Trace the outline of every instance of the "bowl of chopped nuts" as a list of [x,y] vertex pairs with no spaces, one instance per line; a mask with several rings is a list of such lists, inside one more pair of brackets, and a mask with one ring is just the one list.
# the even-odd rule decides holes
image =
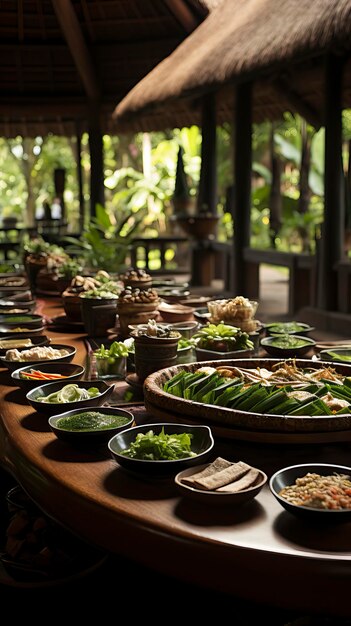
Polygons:
[[152,286],[152,278],[150,274],[149,274],[143,269],[138,268],[138,269],[131,268],[123,274],[120,277],[125,287],[129,287],[142,289],[146,289]]
[[160,301],[156,290],[151,288],[147,289],[142,289],[127,287],[120,293],[117,305],[117,312],[119,320],[120,330],[121,337],[129,337],[129,331],[128,326],[131,324],[138,324],[147,323],[149,319],[155,319],[158,315],[158,306]]
[[309,463],[282,468],[271,477],[269,484],[270,490],[282,507],[295,516],[318,522],[345,522],[351,520],[351,467],[319,463]]

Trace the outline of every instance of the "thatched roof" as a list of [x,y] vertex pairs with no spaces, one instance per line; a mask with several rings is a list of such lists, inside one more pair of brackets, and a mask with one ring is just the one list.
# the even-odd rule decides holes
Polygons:
[[111,122],[111,115],[116,103],[124,97],[138,81],[167,56],[197,27],[219,0],[28,0],[3,0],[0,5],[0,135],[11,136],[18,134],[31,136],[50,132],[70,135],[75,133],[77,122],[83,130],[87,127],[89,116],[89,101],[100,101],[102,129],[106,132],[116,129]]
[[[349,59],[351,48],[351,0],[224,0],[192,34],[166,59],[162,62],[133,89],[116,108],[115,115],[118,127],[149,130],[158,127],[158,116],[166,110],[170,120],[176,120],[178,111],[187,112],[195,124],[200,120],[195,98],[207,91],[217,91],[219,119],[231,119],[233,107],[233,90],[227,86],[255,78],[254,105],[254,118],[258,121],[279,116],[282,111],[293,108],[290,102],[299,101],[321,116],[321,106],[323,98],[323,62],[326,51],[333,51]],[[345,105],[351,105],[351,62],[346,65],[346,79],[344,89]]]

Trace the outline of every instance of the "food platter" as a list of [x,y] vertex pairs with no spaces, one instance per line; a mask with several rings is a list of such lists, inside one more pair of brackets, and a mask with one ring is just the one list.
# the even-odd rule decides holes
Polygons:
[[[261,414],[192,401],[172,395],[163,390],[164,383],[181,370],[188,372],[194,372],[203,365],[214,367],[231,365],[236,367],[265,368],[269,369],[275,364],[280,363],[279,359],[266,359],[249,359],[188,364],[165,369],[150,375],[144,383],[144,397],[146,409],[156,418],[166,420],[183,420],[194,423],[200,422],[209,425],[217,436],[221,437],[261,443],[298,443],[321,443],[345,441],[351,441],[351,416],[347,414],[320,416],[298,416]],[[328,364],[301,359],[295,361],[297,367],[319,369]],[[343,375],[351,375],[351,365],[333,364],[334,370]]]

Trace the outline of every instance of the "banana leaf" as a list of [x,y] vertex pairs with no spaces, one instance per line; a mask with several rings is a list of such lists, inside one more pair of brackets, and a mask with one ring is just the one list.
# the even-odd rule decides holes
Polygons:
[[215,376],[218,377],[218,374],[211,373],[209,374],[201,373],[197,373],[195,381],[191,382],[185,387],[184,392],[184,398],[191,400],[193,400],[194,397],[209,381],[211,379]]
[[267,398],[267,389],[261,385],[254,393],[245,398],[243,402],[239,402],[241,403],[236,408],[241,410],[245,410],[255,412],[255,407],[261,403],[261,402]]
[[167,392],[178,397],[184,397],[184,390],[186,383],[189,378],[194,375],[191,373],[185,373],[185,371],[181,371],[167,383],[165,384],[164,389]]
[[[236,385],[237,385],[237,382],[234,382],[233,378],[227,379],[229,378],[225,378],[225,383],[218,385],[212,390],[207,393],[203,396],[202,401],[207,404],[214,404],[217,397],[222,394],[225,389],[232,388]],[[223,376],[222,379],[223,381]]]
[[237,396],[241,393],[242,388],[244,387],[244,383],[240,383],[231,388],[227,388],[221,395],[217,397],[214,403],[216,405],[226,407],[230,406],[231,401]]
[[241,393],[236,396],[230,404],[230,408],[235,408],[239,410],[251,410],[247,408],[241,408],[244,407],[249,407],[256,401],[251,399],[249,402],[247,402],[249,398],[252,398],[260,388],[261,383],[255,383],[244,389]]
[[297,408],[296,410],[290,412],[290,415],[298,415],[305,416],[312,415],[310,416],[319,415],[331,415],[333,414],[329,407],[320,399],[318,398],[314,400]]
[[291,411],[299,407],[300,403],[294,398],[288,397],[286,400],[274,407],[270,412],[273,415],[289,415]]
[[259,413],[269,413],[273,410],[275,406],[277,406],[287,399],[287,396],[285,390],[280,388],[276,389],[271,389],[267,388],[269,389],[268,394],[265,399],[255,405],[254,412]]
[[183,370],[177,374],[167,381],[166,382],[163,387],[163,391],[170,392],[170,390],[173,386],[178,385],[181,380],[185,377],[186,372]]
[[206,394],[214,389],[218,383],[221,378],[218,374],[212,376],[205,385],[200,387],[199,391],[192,396],[192,400],[195,401],[199,402],[200,401],[204,402],[203,398]]
[[350,388],[351,388],[351,377],[345,377],[344,380],[344,385]]
[[334,385],[329,385],[328,387],[334,398],[335,397],[345,399],[351,402],[351,388],[345,387],[346,386]]

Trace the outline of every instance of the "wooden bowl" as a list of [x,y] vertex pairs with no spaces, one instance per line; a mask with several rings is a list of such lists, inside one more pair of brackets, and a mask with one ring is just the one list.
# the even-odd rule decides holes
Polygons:
[[163,320],[168,323],[175,323],[189,321],[193,319],[194,308],[189,306],[185,306],[180,304],[171,304],[164,302],[157,306]]
[[221,506],[225,505],[236,506],[240,506],[254,499],[258,494],[266,483],[268,479],[267,475],[263,471],[259,470],[259,474],[254,484],[250,487],[237,492],[225,492],[204,490],[185,484],[183,479],[199,472],[207,467],[208,463],[199,466],[188,468],[178,473],[175,477],[175,484],[180,494],[185,497],[205,505]]

